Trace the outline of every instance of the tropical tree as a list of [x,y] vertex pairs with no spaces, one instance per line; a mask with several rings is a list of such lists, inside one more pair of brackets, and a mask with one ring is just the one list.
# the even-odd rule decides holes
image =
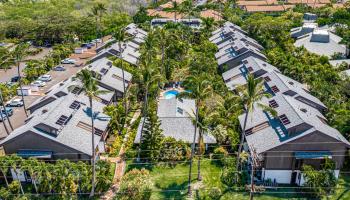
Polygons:
[[126,95],[126,89],[125,76],[123,64],[123,51],[122,44],[126,42],[130,39],[125,31],[121,28],[117,28],[114,34],[114,37],[118,44],[119,50],[119,55],[117,55],[120,59],[120,67],[122,71],[123,87],[123,99],[125,116],[129,115],[128,114],[127,102]]
[[125,116],[125,108],[122,104],[118,104],[116,105],[111,105],[104,107],[104,111],[111,119],[109,125],[109,126],[111,129],[112,130],[116,130],[120,136],[122,134],[125,124],[127,120],[127,116]]
[[8,187],[9,185],[7,177],[7,174],[9,170],[9,164],[8,160],[5,156],[1,156],[3,157],[0,157],[0,170],[2,173],[3,174],[6,185]]
[[[199,107],[202,106],[203,101],[212,94],[212,89],[208,80],[208,79],[205,74],[193,74],[189,76],[184,80],[183,85],[187,92],[183,92],[179,94],[178,98],[187,98],[194,99],[196,108],[195,115],[195,129],[193,141],[191,148],[190,167],[189,171],[188,188],[188,192],[190,196],[192,192],[191,188],[192,170],[192,165],[195,148],[196,141],[197,137],[197,130],[199,119]],[[200,171],[200,169],[198,169],[198,180],[201,180]],[[198,137],[198,144],[200,144],[199,138],[200,139],[202,137]]]
[[[15,155],[10,155],[8,161],[9,166],[11,167],[17,179],[20,176],[18,176],[19,174],[18,173],[20,169],[20,165],[22,161],[22,158]],[[21,183],[19,180],[20,190],[22,194],[23,195],[24,195],[24,191]]]
[[[102,17],[105,12],[106,14],[107,9],[106,9],[104,4],[102,3],[97,3],[96,5],[92,7],[91,11],[91,15],[95,17],[96,27],[96,38],[97,38],[101,37],[102,39],[101,32],[101,27]],[[96,41],[96,49],[97,47],[97,39]]]
[[23,108],[26,116],[28,116],[25,103],[24,100],[24,96],[22,91],[23,91],[22,85],[22,81],[20,69],[20,63],[23,62],[24,59],[28,52],[29,44],[25,43],[19,43],[15,48],[12,53],[12,60],[16,63],[17,69],[17,73],[19,78],[20,76],[18,83],[19,81],[19,85],[21,92],[21,96],[23,103]]
[[2,69],[6,72],[9,68],[10,70],[12,63],[13,65],[13,60],[11,58],[11,52],[6,49],[7,48],[0,47],[0,69]]
[[160,128],[160,122],[157,115],[156,111],[157,110],[152,108],[147,117],[144,127],[146,127],[142,130],[143,132],[143,138],[141,138],[142,142],[141,147],[141,149],[147,149],[147,151],[143,151],[141,155],[144,158],[148,160],[155,161],[159,160],[160,157],[163,140],[164,137]]
[[[141,128],[143,130],[145,123],[145,121],[148,115],[148,103],[149,93],[157,91],[159,89],[157,84],[158,80],[161,80],[161,75],[160,75],[158,70],[152,65],[152,63],[148,64],[148,63],[145,59],[141,65],[141,71],[139,79],[139,88],[143,90],[143,95],[144,93],[143,100],[142,116],[143,118]],[[141,132],[140,141],[140,142],[138,154],[138,160],[140,157],[142,141],[142,131]]]
[[209,17],[207,18],[202,18],[202,22],[203,28],[204,33],[208,34],[211,33],[215,25],[215,21],[214,18]]
[[192,17],[195,13],[195,6],[193,4],[192,0],[185,0],[185,1],[181,3],[181,10],[184,14],[185,12],[188,17],[189,22],[191,19],[191,15]]
[[[96,177],[95,152],[95,136],[94,132],[95,132],[94,124],[94,120],[95,114],[93,111],[93,102],[92,100],[101,94],[107,93],[107,91],[103,90],[99,90],[96,79],[94,79],[92,73],[87,69],[83,69],[78,73],[76,77],[82,82],[82,88],[81,88],[85,94],[89,99],[90,112],[91,118],[91,125],[92,145],[92,178],[91,183],[92,185],[90,197],[94,196],[95,182]],[[72,85],[74,86],[69,88],[72,89],[75,87],[80,87]]]
[[241,138],[237,154],[236,169],[238,171],[240,163],[240,156],[242,149],[243,143],[246,135],[245,134],[248,116],[250,112],[254,112],[255,106],[258,106],[274,115],[276,114],[274,110],[267,106],[260,103],[258,102],[260,101],[265,97],[271,97],[271,94],[267,93],[264,89],[264,82],[262,78],[259,78],[255,79],[253,75],[249,74],[247,80],[247,84],[238,88],[237,90],[242,94],[241,96],[245,109],[245,115],[243,127],[241,135]]

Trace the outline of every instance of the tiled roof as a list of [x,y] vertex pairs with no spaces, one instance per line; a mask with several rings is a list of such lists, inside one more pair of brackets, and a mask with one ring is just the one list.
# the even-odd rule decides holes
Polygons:
[[217,21],[223,20],[222,19],[222,15],[218,12],[214,10],[208,9],[210,10],[205,10],[200,12],[200,16],[203,18],[212,18]]

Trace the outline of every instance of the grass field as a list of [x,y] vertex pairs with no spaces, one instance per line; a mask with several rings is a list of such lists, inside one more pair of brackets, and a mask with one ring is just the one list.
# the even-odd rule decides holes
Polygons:
[[[189,164],[179,164],[174,167],[154,166],[150,166],[142,165],[142,167],[150,170],[151,181],[153,182],[151,200],[166,199],[187,199],[188,172],[189,168]],[[220,200],[244,200],[249,199],[249,193],[244,191],[239,192],[230,190],[220,181],[221,167],[208,160],[206,160],[201,163],[201,172],[203,179],[202,183],[197,181],[197,162],[194,162],[192,179],[194,198],[200,200],[202,195],[201,195],[203,191],[207,191],[214,187],[220,188],[222,192]],[[300,193],[293,189],[266,190],[263,194],[255,194],[254,199],[259,200],[279,200],[284,199],[289,200],[296,199],[300,200],[307,199]],[[339,178],[339,189],[336,190],[335,194],[328,198],[332,200],[350,200],[350,176]],[[129,162],[127,171],[136,168],[142,168],[138,165],[134,165]],[[200,193],[196,192],[196,189],[199,189]]]

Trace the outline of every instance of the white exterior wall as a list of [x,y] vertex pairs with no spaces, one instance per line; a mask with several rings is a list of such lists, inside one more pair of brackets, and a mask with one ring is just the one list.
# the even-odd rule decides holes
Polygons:
[[14,180],[18,180],[22,182],[25,182],[26,180],[24,174],[21,170],[17,169],[15,174],[15,171],[12,169],[10,169],[12,177]]
[[284,184],[290,184],[291,180],[291,178],[292,170],[266,170],[265,168],[263,178],[265,181],[269,179],[271,179],[271,180],[273,183],[275,179],[277,183]]

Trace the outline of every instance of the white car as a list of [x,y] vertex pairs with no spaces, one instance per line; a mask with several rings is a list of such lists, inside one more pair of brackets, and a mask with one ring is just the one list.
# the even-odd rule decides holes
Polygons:
[[38,80],[45,82],[48,82],[52,80],[52,79],[51,75],[47,74],[40,76]]
[[38,81],[33,82],[31,85],[39,87],[43,87],[47,84],[46,83],[40,80],[36,80]]
[[67,58],[63,60],[60,62],[63,64],[75,64],[76,60],[75,59]]
[[11,107],[20,107],[24,105],[23,101],[21,100],[23,99],[14,99],[10,101],[9,101],[6,106]]

